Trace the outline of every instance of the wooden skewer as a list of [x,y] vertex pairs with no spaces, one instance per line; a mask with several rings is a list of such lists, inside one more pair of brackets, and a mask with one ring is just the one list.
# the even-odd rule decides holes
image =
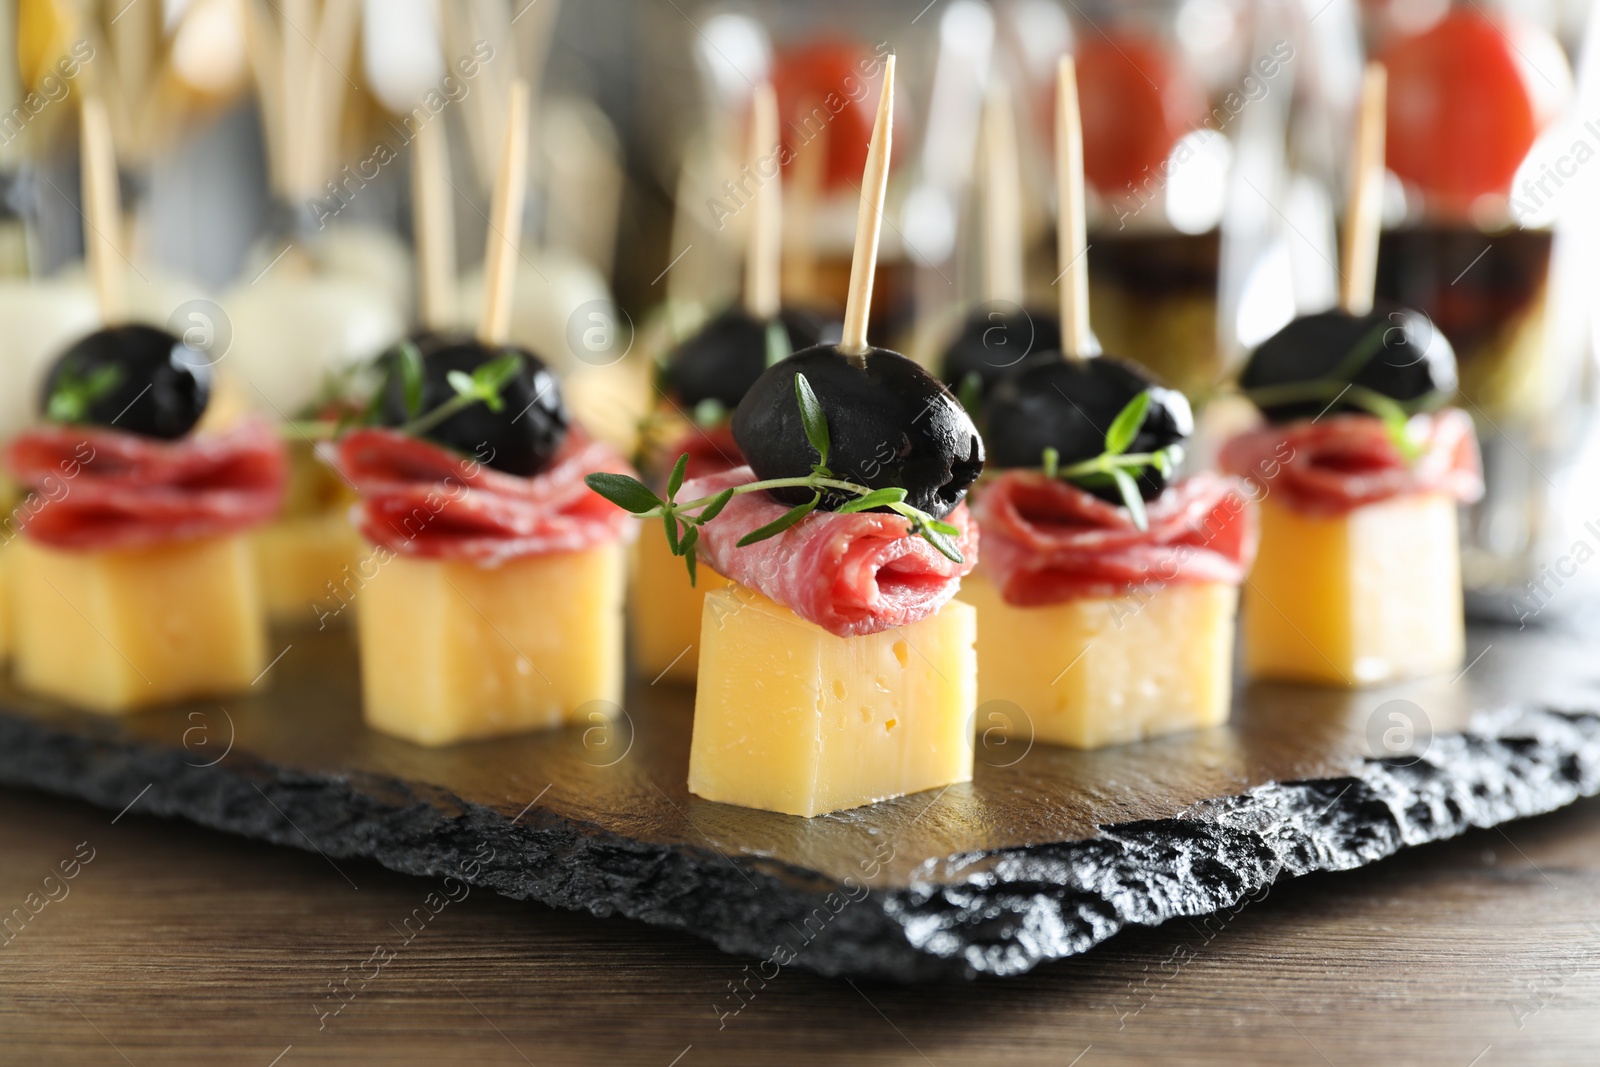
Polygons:
[[1386,104],[1387,69],[1379,62],[1369,62],[1364,71],[1361,100],[1356,132],[1357,144],[1356,166],[1345,220],[1344,261],[1341,279],[1340,305],[1345,311],[1354,315],[1364,315],[1373,308],[1378,250],[1382,224],[1382,204],[1385,168]]
[[315,30],[314,56],[308,58],[308,82],[302,131],[307,150],[302,161],[306,197],[316,197],[338,158],[338,141],[348,82],[344,71],[353,54],[359,30],[361,9],[357,0],[324,0],[323,9]]
[[[781,169],[777,157],[777,108],[775,92],[771,83],[762,83],[752,97],[748,163],[758,185],[754,198],[754,213],[747,232],[744,299],[745,309],[754,319],[764,321],[777,316],[781,303],[782,209]],[[763,162],[771,165],[774,173],[769,179],[762,171]]]
[[281,54],[282,43],[277,29],[261,4],[253,0],[246,0],[244,8],[247,53],[254,79],[266,148],[269,176],[273,191],[281,196],[289,194],[286,167],[288,151],[284,93],[282,83],[284,65]]
[[420,318],[424,327],[435,332],[456,325],[454,220],[448,191],[446,131],[442,121],[430,121],[420,125],[416,136],[412,168],[413,222],[418,262]]
[[125,321],[127,308],[126,281],[122,265],[119,236],[123,222],[120,207],[116,165],[110,123],[104,104],[98,96],[88,96],[83,100],[81,118],[81,192],[86,214],[85,252],[103,322],[113,325]]
[[983,121],[985,262],[984,267],[986,300],[1020,305],[1024,296],[1024,276],[1020,208],[1020,173],[1014,116],[1010,91],[1004,82],[996,81],[987,95]]
[[882,90],[862,182],[853,255],[840,350],[860,363],[870,350],[867,340],[868,322],[887,185],[892,138],[891,125],[895,56],[891,54],[885,58]]
[[1073,359],[1088,358],[1096,353],[1089,323],[1087,250],[1082,133],[1074,60],[1068,56],[1061,58],[1058,71],[1056,126],[1056,160],[1058,203],[1058,262],[1062,272],[1057,279],[1064,355]]
[[494,186],[485,256],[483,303],[478,328],[479,340],[489,345],[502,345],[508,340],[515,265],[519,254],[527,171],[529,86],[525,80],[518,78],[511,82],[500,165]]

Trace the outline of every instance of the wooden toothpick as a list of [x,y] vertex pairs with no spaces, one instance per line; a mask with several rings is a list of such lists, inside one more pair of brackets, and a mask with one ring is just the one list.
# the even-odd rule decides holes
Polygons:
[[1087,249],[1082,134],[1074,60],[1068,56],[1061,59],[1058,70],[1056,128],[1056,158],[1058,205],[1058,261],[1062,274],[1057,278],[1064,355],[1079,360],[1096,354],[1089,323]]
[[845,355],[854,358],[864,357],[870,350],[867,340],[868,322],[887,185],[892,134],[891,125],[895,56],[891,54],[885,58],[882,89],[862,182],[853,255],[840,350]]
[[82,103],[81,124],[81,192],[85,213],[85,253],[102,319],[109,326],[125,321],[127,310],[126,278],[120,244],[122,221],[115,155],[110,124],[104,104],[98,96],[86,96]]
[[504,345],[508,339],[515,265],[519,254],[527,171],[529,86],[525,80],[518,78],[511,82],[500,164],[494,184],[485,256],[483,301],[478,328],[478,339],[490,346]]
[[[782,212],[781,170],[777,156],[777,104],[772,83],[763,83],[752,96],[748,163],[758,185],[754,198],[754,212],[747,234],[744,299],[745,311],[755,319],[765,321],[778,315],[781,300]],[[769,179],[762,170],[765,163],[771,166],[773,173]]]
[[1373,308],[1378,250],[1382,224],[1382,204],[1385,168],[1386,107],[1386,68],[1379,62],[1368,62],[1364,72],[1356,132],[1357,148],[1356,163],[1345,220],[1344,260],[1341,280],[1340,303],[1345,312],[1363,316]]
[[417,133],[412,164],[413,225],[415,234],[418,277],[420,319],[424,327],[433,331],[441,331],[456,325],[454,220],[448,189],[446,132],[442,118],[421,124]]
[[1010,91],[1004,82],[995,81],[986,98],[983,119],[983,196],[985,253],[984,266],[985,296],[988,301],[1020,305],[1024,296],[1024,274],[1020,210],[1020,173],[1014,116]]

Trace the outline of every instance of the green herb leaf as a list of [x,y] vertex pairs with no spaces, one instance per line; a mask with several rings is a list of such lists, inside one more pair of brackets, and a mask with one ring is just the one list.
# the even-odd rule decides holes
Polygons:
[[1131,446],[1144,422],[1151,402],[1151,394],[1148,389],[1140,393],[1123,408],[1114,419],[1106,433],[1105,442],[1106,452],[1113,455],[1124,453]]
[[903,502],[908,495],[907,490],[897,487],[889,487],[876,490],[850,501],[836,509],[837,513],[846,514],[866,511]]
[[983,393],[982,378],[976,371],[969,371],[961,380],[956,390],[956,397],[969,416],[975,419],[979,417],[983,404]]
[[1127,509],[1137,529],[1143,531],[1148,530],[1148,520],[1143,499],[1136,481],[1125,469],[1113,468],[1109,473],[1113,479]]
[[104,365],[81,377],[71,371],[63,370],[46,404],[46,415],[51,421],[73,423],[86,419],[93,404],[113,392],[122,381],[123,370],[115,365]]
[[963,563],[964,559],[955,540],[951,537],[929,526],[921,526],[915,531],[945,557],[956,563]]
[[820,503],[821,495],[820,490],[807,502],[793,508],[775,520],[747,534],[738,541],[736,547],[744,547],[772,537],[792,527],[808,515]]
[[715,518],[732,498],[735,494],[734,489],[729,488],[716,495],[708,505],[695,517],[695,521],[701,525]]
[[674,498],[684,482],[689,455],[688,453],[682,453],[670,473],[667,483],[667,497],[669,501]]
[[1042,454],[1042,465],[1046,478],[1056,479],[1059,469],[1059,451],[1053,447],[1046,447]]
[[775,318],[767,324],[765,335],[765,366],[770,367],[793,354],[792,343],[787,330],[781,319]]
[[817,466],[826,467],[831,445],[827,418],[814,392],[803,374],[795,373],[795,388],[805,434],[812,447],[819,455]]
[[673,511],[669,509],[663,513],[662,517],[667,541],[673,555],[682,555],[678,530],[678,521]]
[[697,553],[692,549],[684,554],[687,569],[690,582],[692,588],[696,586],[697,582]]
[[425,369],[421,351],[411,340],[405,340],[399,345],[396,369],[400,377],[404,404],[408,421],[417,418],[422,412],[425,376]]
[[928,522],[929,527],[949,537],[959,537],[961,532],[956,526],[942,521],[930,518]]
[[590,489],[630,513],[641,514],[660,506],[664,503],[643,483],[632,477],[614,473],[598,472],[587,475],[584,480]]

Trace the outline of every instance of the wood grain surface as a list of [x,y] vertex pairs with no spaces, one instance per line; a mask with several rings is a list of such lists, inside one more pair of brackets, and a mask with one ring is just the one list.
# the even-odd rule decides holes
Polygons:
[[[831,981],[788,969],[763,982],[753,968],[685,935],[508,901],[480,892],[390,873],[372,864],[268,846],[130,812],[122,816],[28,792],[0,791],[0,917],[33,905],[37,914],[0,932],[0,1062],[10,1063],[295,1065],[332,1062],[518,1064],[620,1063],[686,1067],[711,1063],[1098,1064],[1139,1062],[1477,1065],[1597,1062],[1600,1045],[1600,801],[1404,853],[1365,870],[1297,879],[1237,913],[1122,934],[1092,953],[1021,978],[907,988]],[[329,987],[349,976],[342,1011]],[[742,1009],[729,984],[745,983]]]

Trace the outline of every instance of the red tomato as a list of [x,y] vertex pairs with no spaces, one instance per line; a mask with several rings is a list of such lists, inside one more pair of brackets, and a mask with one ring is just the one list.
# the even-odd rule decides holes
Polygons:
[[1388,168],[1448,206],[1464,209],[1482,195],[1508,192],[1517,170],[1534,142],[1538,127],[1532,94],[1502,27],[1470,9],[1456,9],[1425,32],[1395,42],[1379,56],[1388,67],[1388,88],[1386,149]]
[[[867,157],[881,88],[882,60],[864,46],[835,38],[816,40],[778,52],[773,80],[778,102],[782,137],[793,152],[803,152],[808,144],[825,134],[827,158],[822,177],[828,190],[849,183],[859,185]],[[872,71],[870,79],[863,71]]]
[[[1121,33],[1106,36],[1095,33],[1081,40],[1075,54],[1083,132],[1085,173],[1089,182],[1110,195],[1124,190],[1129,182],[1139,185],[1148,170],[1157,173],[1178,140],[1205,119],[1205,95],[1193,76],[1159,42]],[[1048,115],[1054,125],[1054,85]]]

